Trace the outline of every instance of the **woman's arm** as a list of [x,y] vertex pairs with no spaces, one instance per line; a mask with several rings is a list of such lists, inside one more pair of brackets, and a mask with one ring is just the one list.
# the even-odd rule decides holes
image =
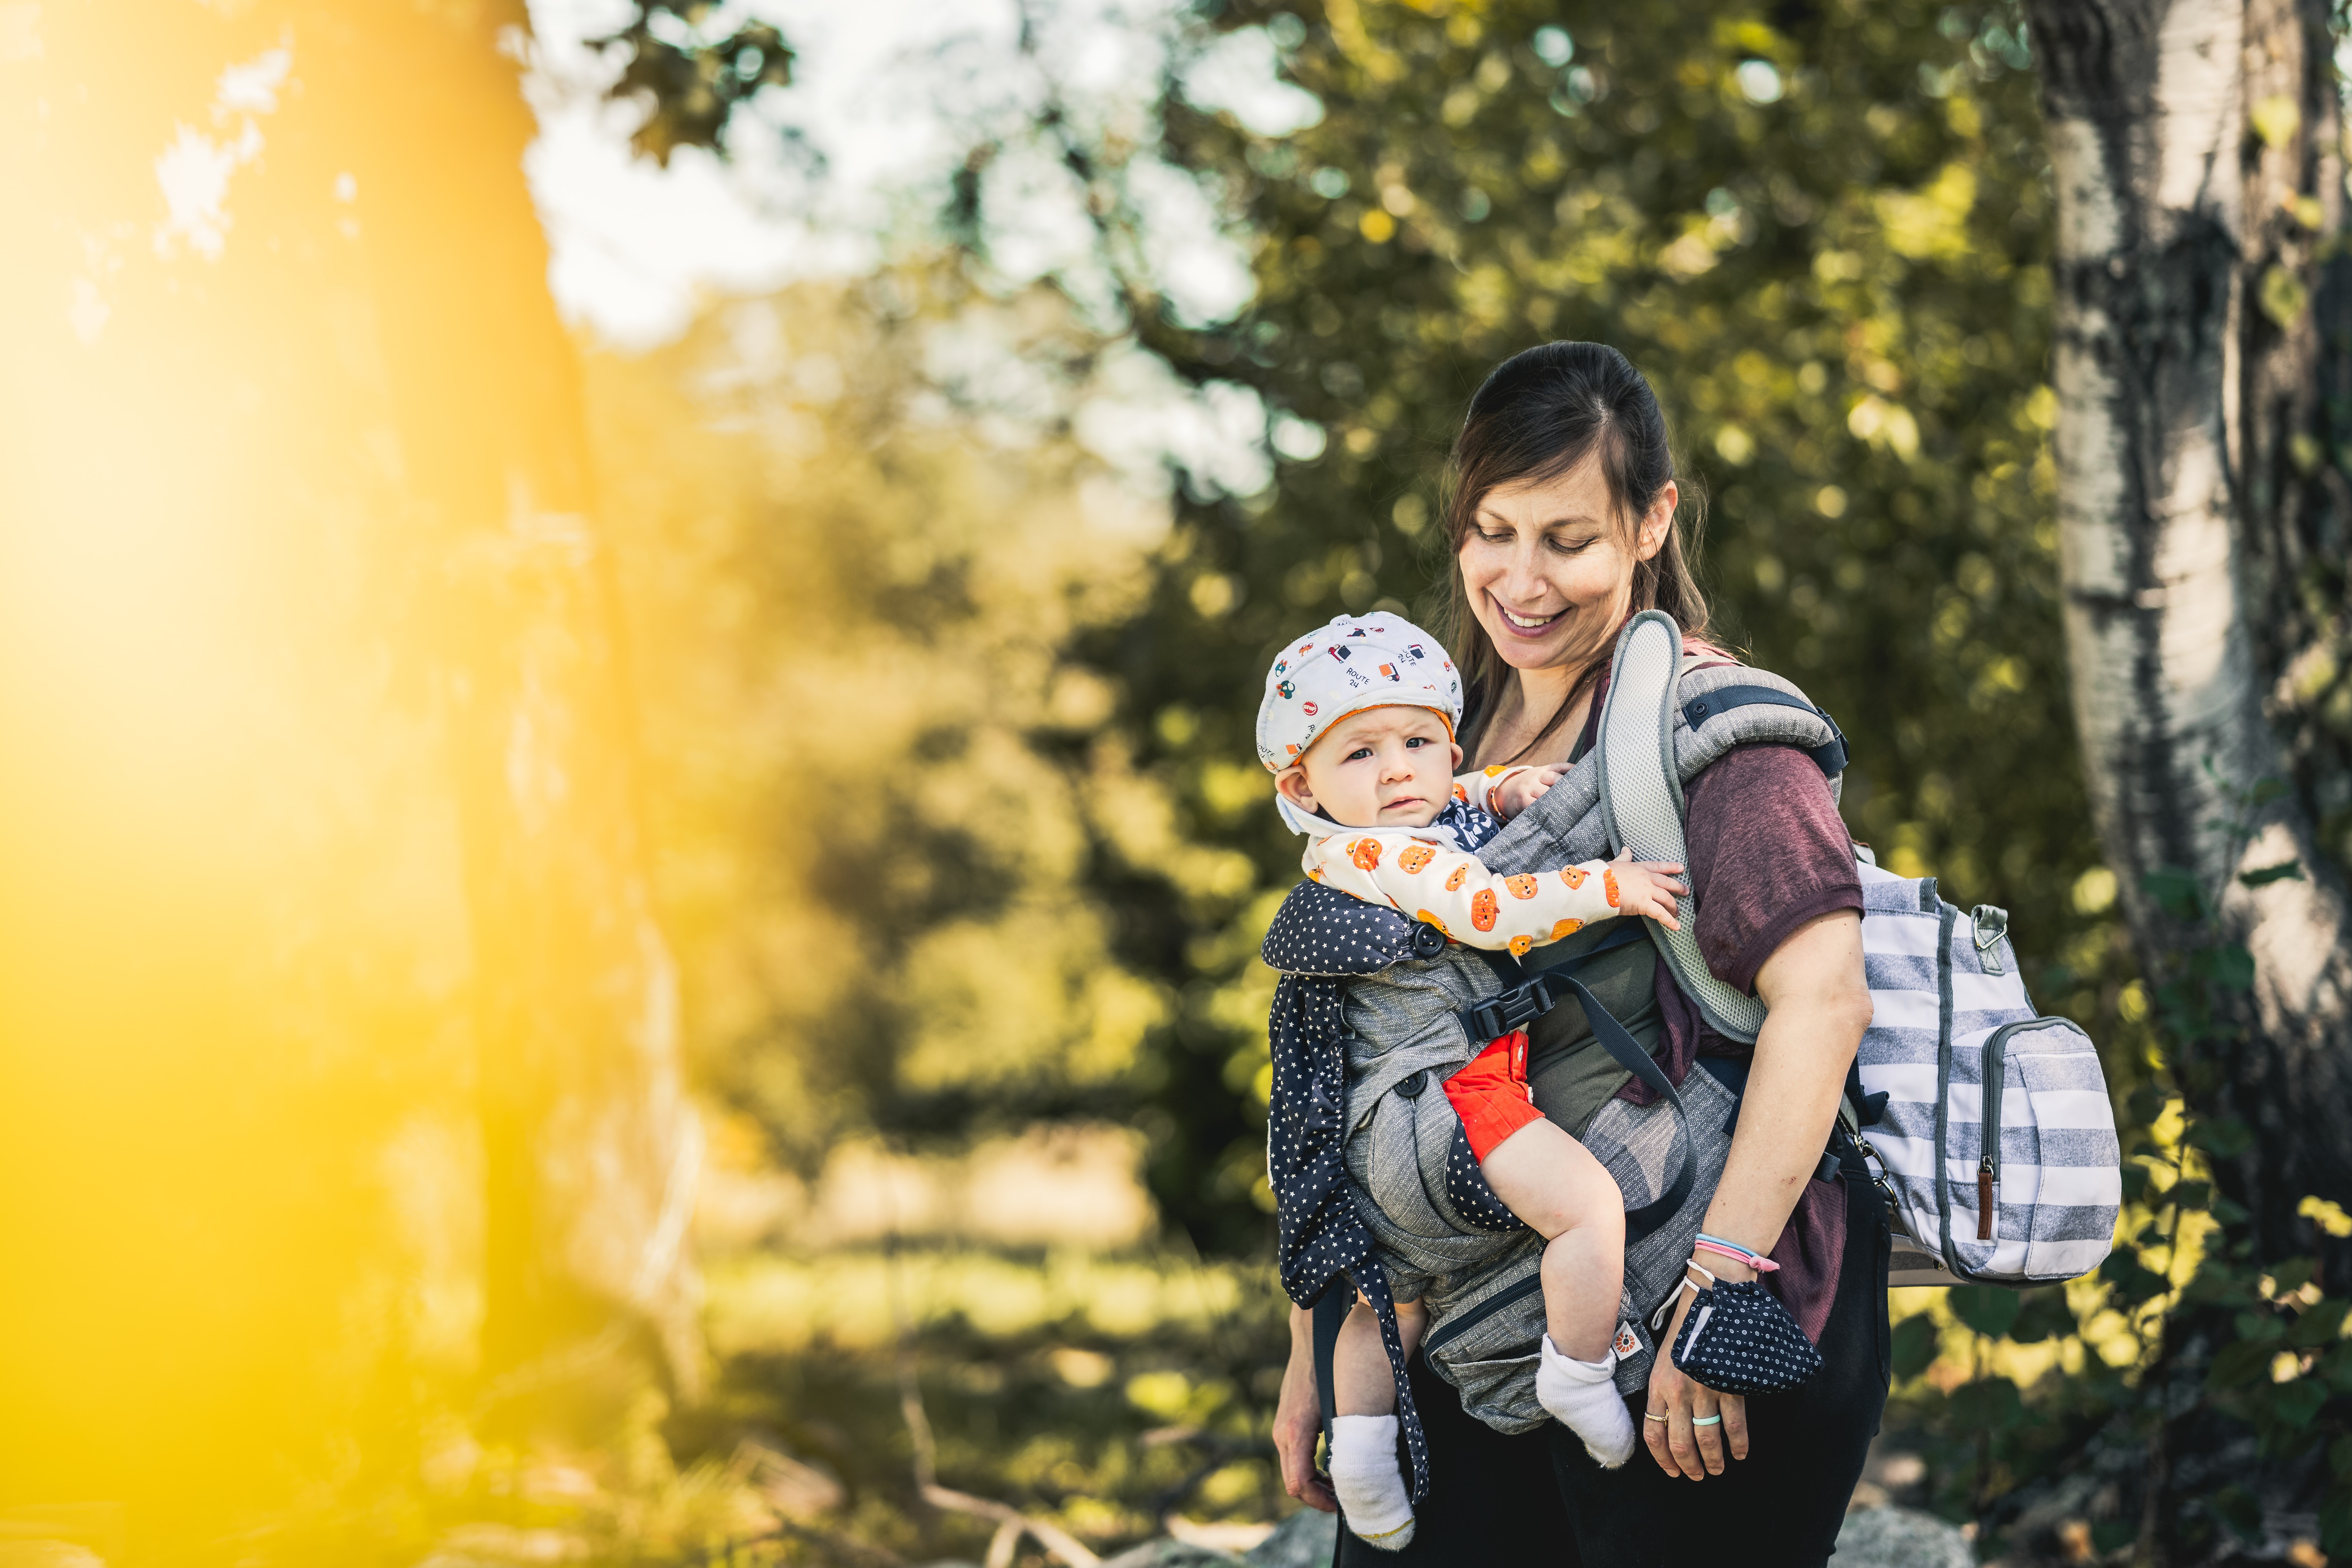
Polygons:
[[[1763,1254],[1776,1244],[1829,1139],[1847,1070],[1873,1014],[1864,967],[1859,914],[1844,909],[1820,916],[1797,930],[1772,952],[1756,974],[1756,991],[1767,1006],[1727,1164],[1701,1228]],[[1674,1367],[1670,1353],[1692,1296],[1684,1290],[1655,1361],[1646,1409],[1668,1420],[1643,1422],[1645,1440],[1661,1468],[1692,1478],[1720,1473],[1725,1454],[1744,1458],[1749,1449],[1742,1399],[1703,1388]],[[1752,1269],[1710,1253],[1706,1265],[1727,1280],[1751,1279]],[[1692,1417],[1718,1414],[1721,1423],[1693,1428]]]
[[1336,1497],[1314,1471],[1315,1450],[1321,1426],[1320,1406],[1315,1371],[1311,1312],[1294,1305],[1290,1313],[1291,1352],[1282,1384],[1272,1435],[1286,1494],[1313,1508],[1328,1512],[1337,1511]]

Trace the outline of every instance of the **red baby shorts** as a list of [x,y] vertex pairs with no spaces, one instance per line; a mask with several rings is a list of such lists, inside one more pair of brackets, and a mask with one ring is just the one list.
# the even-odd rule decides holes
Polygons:
[[1482,1163],[1492,1150],[1525,1126],[1544,1117],[1535,1106],[1527,1077],[1528,1041],[1524,1029],[1499,1037],[1444,1082],[1445,1093],[1457,1113],[1474,1156]]

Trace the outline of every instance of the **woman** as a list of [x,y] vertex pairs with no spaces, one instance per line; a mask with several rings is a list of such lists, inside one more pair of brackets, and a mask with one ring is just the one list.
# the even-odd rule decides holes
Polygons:
[[[1527,1559],[1603,1568],[1692,1563],[1726,1552],[1751,1563],[1817,1564],[1829,1555],[1887,1394],[1886,1215],[1857,1157],[1848,1154],[1832,1180],[1814,1181],[1853,1052],[1869,1020],[1852,846],[1822,773],[1802,752],[1761,744],[1732,751],[1687,784],[1685,832],[1700,948],[1717,977],[1759,994],[1769,1016],[1752,1047],[1713,1033],[1644,943],[1619,950],[1588,973],[1594,992],[1628,1000],[1620,1018],[1678,1083],[1701,1056],[1717,1075],[1746,1085],[1729,1156],[1701,1228],[1779,1261],[1772,1285],[1822,1352],[1824,1368],[1798,1391],[1745,1400],[1697,1385],[1660,1354],[1637,1413],[1648,1452],[1616,1471],[1601,1471],[1560,1427],[1507,1437],[1464,1415],[1451,1389],[1416,1361],[1414,1392],[1428,1436],[1432,1484],[1412,1543],[1402,1553],[1377,1552],[1342,1531],[1340,1563],[1484,1563]],[[1639,610],[1663,608],[1685,629],[1690,651],[1730,659],[1705,643],[1708,616],[1675,524],[1680,505],[1663,416],[1649,385],[1621,353],[1598,344],[1549,343],[1498,366],[1474,399],[1454,452],[1454,491],[1447,510],[1452,614],[1443,634],[1467,677],[1464,747],[1475,763],[1576,763],[1591,746],[1617,632]],[[1588,1026],[1568,1007],[1534,1031],[1529,1076],[1538,1106],[1575,1131],[1601,1096],[1642,1092],[1594,1073]],[[1311,1469],[1318,1418],[1307,1313],[1293,1311],[1293,1351],[1274,1431],[1290,1495],[1326,1510],[1335,1506]],[[1746,1267],[1710,1254],[1706,1265],[1727,1280],[1754,1278]],[[1673,1343],[1692,1295],[1682,1291],[1663,1343]]]

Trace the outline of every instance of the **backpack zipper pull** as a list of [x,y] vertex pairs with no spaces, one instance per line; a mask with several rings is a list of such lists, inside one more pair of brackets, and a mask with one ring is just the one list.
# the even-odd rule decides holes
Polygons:
[[1979,1224],[1977,1240],[1987,1241],[1992,1240],[1995,1188],[1998,1177],[1994,1158],[1990,1153],[1981,1157],[1977,1181],[1979,1200]]

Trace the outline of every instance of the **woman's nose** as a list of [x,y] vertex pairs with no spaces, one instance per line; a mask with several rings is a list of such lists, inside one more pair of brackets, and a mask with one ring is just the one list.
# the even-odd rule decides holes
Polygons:
[[1534,545],[1528,542],[1516,542],[1512,550],[1509,563],[1503,580],[1506,594],[1526,605],[1543,595],[1549,586]]

